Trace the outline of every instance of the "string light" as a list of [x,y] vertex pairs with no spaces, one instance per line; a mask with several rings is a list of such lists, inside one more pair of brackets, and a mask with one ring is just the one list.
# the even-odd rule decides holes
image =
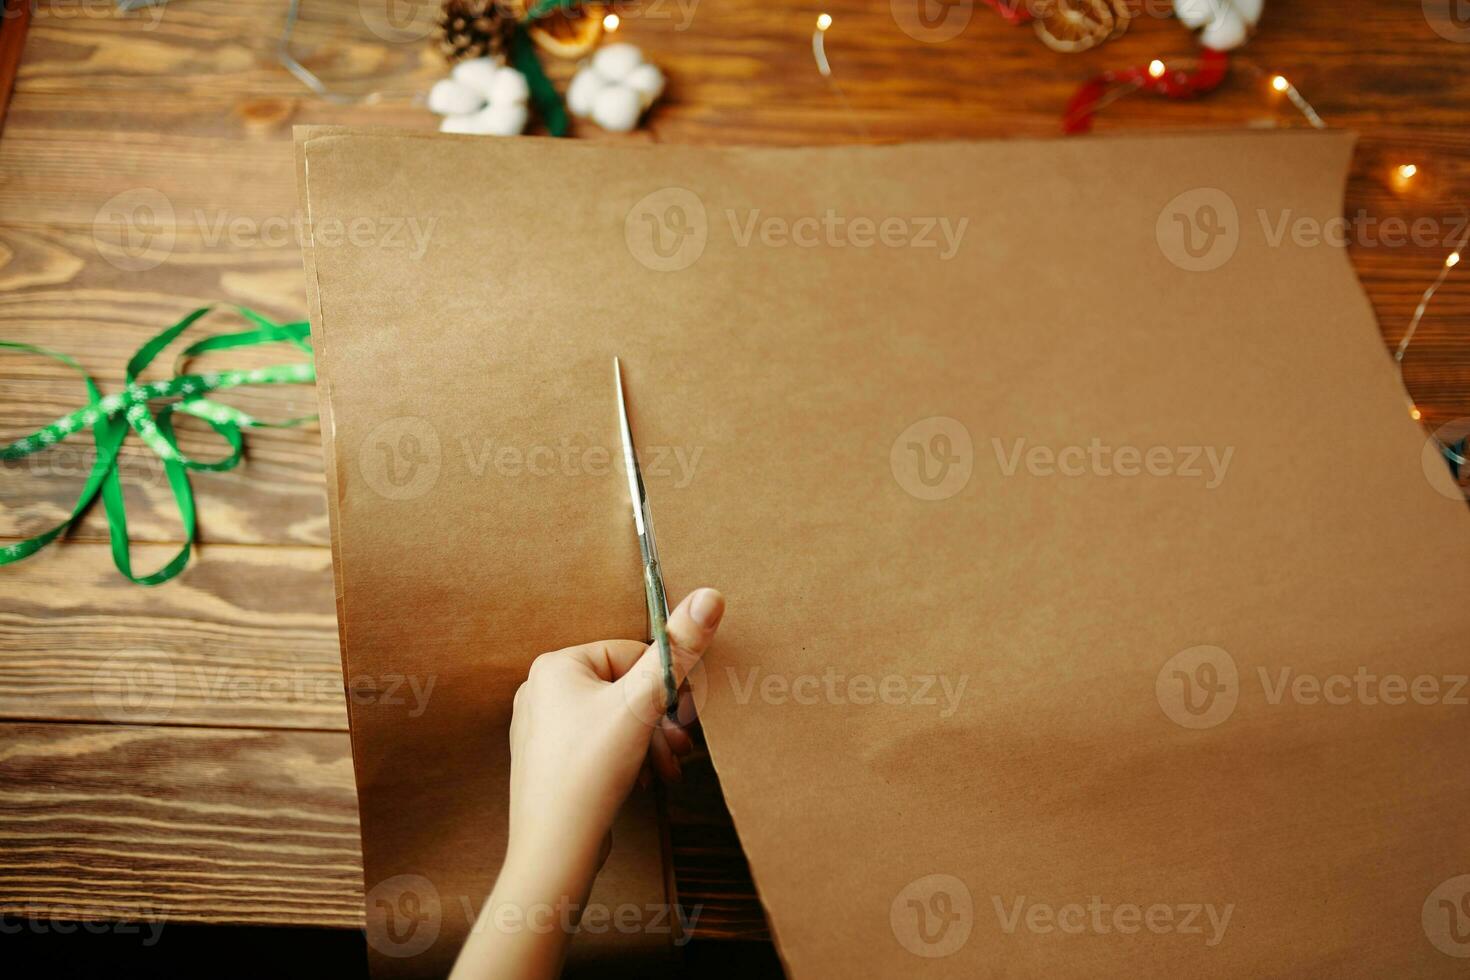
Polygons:
[[326,101],[340,105],[360,104],[371,105],[381,102],[385,96],[392,96],[399,93],[375,91],[360,95],[351,95],[338,92],[329,87],[324,81],[295,57],[292,48],[294,32],[297,25],[301,0],[288,0],[288,6],[283,27],[277,43],[276,56],[278,63],[305,85],[312,92]]
[[1284,93],[1293,104],[1306,118],[1310,124],[1316,128],[1325,129],[1326,125],[1320,116],[1301,94],[1299,90],[1285,76],[1278,74],[1272,77],[1271,86],[1276,92]]
[[831,78],[831,68],[825,53],[824,35],[833,22],[830,15],[824,12],[817,17],[815,30],[812,37],[813,52],[819,73],[825,78]]
[[[1455,266],[1460,263],[1461,251],[1470,241],[1470,225],[1461,234],[1452,251],[1447,255],[1437,276],[1424,291],[1407,328],[1393,356],[1404,390],[1408,394],[1408,387],[1403,375],[1403,362],[1405,354],[1417,331],[1430,301]],[[1275,91],[1285,93],[1290,100],[1316,128],[1325,128],[1325,123],[1295,87],[1283,75],[1275,74],[1269,83]],[[1447,459],[1457,466],[1463,466],[1470,462],[1455,449],[1444,444],[1437,436],[1432,436]],[[1396,166],[1394,173],[1398,182],[1402,185],[1420,173],[1417,164],[1407,163]],[[1409,415],[1415,422],[1423,419],[1423,413],[1409,396]]]
[[1393,167],[1390,171],[1389,183],[1392,189],[1400,193],[1407,192],[1419,170],[1418,166],[1413,163],[1404,163]]
[[603,24],[604,30],[610,33],[616,31],[620,24],[620,18],[618,14],[609,12],[603,19]]
[[[1453,249],[1446,257],[1436,277],[1425,290],[1412,316],[1408,327],[1394,354],[1394,359],[1406,393],[1408,389],[1403,377],[1403,362],[1406,351],[1415,335],[1431,299],[1446,279],[1451,269],[1459,264],[1462,250],[1470,241],[1470,225],[1460,235]],[[1444,444],[1437,435],[1433,437],[1447,458],[1460,467],[1470,462],[1454,449]],[[1410,397],[1410,417],[1417,421],[1422,418],[1422,413]]]
[[843,90],[832,74],[832,70],[825,51],[825,34],[832,27],[833,19],[829,13],[821,12],[816,19],[815,28],[812,37],[812,49],[817,68],[843,107],[844,114],[855,130],[862,138],[867,139],[869,134],[849,102]]
[[[1170,98],[1192,98],[1212,91],[1226,79],[1227,55],[1207,48],[1197,62],[1186,59],[1169,64],[1157,57],[1140,67],[1105,71],[1082,85],[1073,96],[1063,121],[1063,131],[1070,133],[1088,132],[1095,113],[1119,98],[1136,91],[1145,90]],[[1291,81],[1282,74],[1268,74],[1258,66],[1245,60],[1234,60],[1237,67],[1267,81],[1269,88],[1285,96],[1314,128],[1325,129],[1327,124]],[[1395,175],[1395,181],[1403,187],[1404,179]],[[1417,173],[1417,166],[1407,165]]]

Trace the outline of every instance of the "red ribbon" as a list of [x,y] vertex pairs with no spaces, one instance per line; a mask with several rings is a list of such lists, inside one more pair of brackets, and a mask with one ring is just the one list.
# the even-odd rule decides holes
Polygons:
[[1194,98],[1214,90],[1224,81],[1228,70],[1228,57],[1225,52],[1204,48],[1194,71],[1167,70],[1157,78],[1151,75],[1147,66],[1105,72],[1085,82],[1069,100],[1063,122],[1063,131],[1068,134],[1084,133],[1090,131],[1099,101],[1111,85],[1124,84],[1175,99]]
[[1026,0],[982,0],[986,4],[994,9],[1003,19],[1012,24],[1023,24],[1032,20],[1033,16],[1027,8]]

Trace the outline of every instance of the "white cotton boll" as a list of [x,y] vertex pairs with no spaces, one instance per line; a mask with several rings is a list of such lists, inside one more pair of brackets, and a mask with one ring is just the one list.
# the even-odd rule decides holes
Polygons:
[[1264,0],[1233,0],[1235,7],[1249,26],[1254,27],[1258,24],[1262,13]]
[[603,46],[593,55],[591,67],[606,80],[614,82],[623,80],[629,73],[643,61],[641,52],[636,46],[625,43],[615,43]]
[[484,96],[489,96],[494,80],[499,68],[495,61],[489,58],[478,58],[459,62],[451,71],[451,79]]
[[491,104],[509,104],[526,102],[529,95],[529,87],[525,76],[518,70],[508,67],[500,67],[493,76],[487,95]]
[[474,117],[479,127],[478,132],[499,136],[514,136],[523,132],[528,118],[527,106],[522,102],[492,103],[482,110]]
[[1211,22],[1216,16],[1218,11],[1228,4],[1228,0],[1174,0],[1174,10],[1176,17],[1190,29],[1197,29]]
[[478,112],[464,115],[448,115],[441,120],[439,131],[443,133],[468,134],[476,134],[480,132],[477,121]]
[[599,91],[594,100],[591,117],[603,129],[614,132],[626,132],[632,130],[637,123],[641,110],[638,93],[631,89],[623,86],[610,86]]
[[623,84],[637,92],[640,97],[641,107],[646,110],[662,93],[665,83],[664,77],[657,67],[647,62],[635,67],[623,81]]
[[566,105],[572,114],[579,117],[589,117],[603,129],[613,132],[628,132],[636,126],[641,115],[663,92],[665,85],[664,75],[656,66],[643,62],[641,52],[631,44],[609,44],[599,50],[574,76],[566,91]]
[[1205,47],[1218,51],[1227,51],[1241,46],[1247,40],[1248,29],[1244,19],[1232,6],[1206,26],[1199,36],[1200,43]]
[[590,68],[584,66],[574,76],[568,88],[566,98],[568,108],[574,116],[586,117],[591,114],[595,97],[605,84],[598,74]]
[[436,82],[430,91],[427,100],[428,108],[435,113],[448,116],[468,114],[479,110],[484,104],[484,98],[473,90],[447,77]]

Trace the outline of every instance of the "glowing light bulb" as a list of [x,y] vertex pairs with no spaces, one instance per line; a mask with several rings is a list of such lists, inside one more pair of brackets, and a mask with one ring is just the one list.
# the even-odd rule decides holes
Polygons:
[[822,12],[817,19],[816,24],[818,31],[825,31],[830,28],[832,22],[832,18],[828,13]]
[[613,32],[617,30],[620,24],[620,17],[615,13],[608,13],[603,20],[603,27],[608,32]]
[[1407,180],[1417,175],[1418,169],[1414,163],[1399,165],[1396,170],[1397,175],[1402,179]]
[[1460,255],[1459,251],[1454,251],[1448,255],[1445,261],[1446,268],[1452,268],[1457,265],[1460,260]]
[[1411,418],[1417,421],[1422,418],[1422,414],[1418,408],[1415,406],[1410,409]]
[[1153,59],[1148,66],[1148,73],[1151,77],[1156,79],[1162,77],[1165,73],[1166,67],[1163,61],[1158,59]]
[[1284,76],[1277,74],[1271,80],[1271,87],[1278,92],[1285,92],[1291,85]]

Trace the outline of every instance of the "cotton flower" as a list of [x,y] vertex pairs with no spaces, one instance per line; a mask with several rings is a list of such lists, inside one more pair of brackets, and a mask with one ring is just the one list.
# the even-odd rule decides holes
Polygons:
[[1176,15],[1188,28],[1201,30],[1199,40],[1203,46],[1219,51],[1227,51],[1243,45],[1261,17],[1264,0],[1175,0],[1174,7]]
[[616,43],[603,46],[593,56],[590,62],[578,71],[567,90],[567,106],[575,116],[590,118],[605,130],[626,133],[634,128],[643,112],[661,95],[664,87],[664,77],[657,67],[643,60],[642,52],[630,43]]
[[524,75],[512,68],[498,64],[488,57],[462,61],[454,67],[450,77],[436,82],[428,95],[428,107],[444,117],[440,125],[440,132],[511,136],[523,132],[528,118],[527,101],[530,89]]

